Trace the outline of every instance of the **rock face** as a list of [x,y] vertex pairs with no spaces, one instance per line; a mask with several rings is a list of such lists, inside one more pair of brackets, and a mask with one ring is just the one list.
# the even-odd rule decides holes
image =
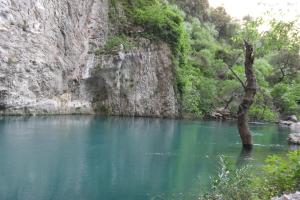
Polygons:
[[175,117],[178,113],[176,96],[173,87],[174,82],[173,77],[171,57],[171,52],[167,45],[163,44],[157,45],[151,44],[149,40],[144,39],[138,42],[138,47],[134,48],[128,52],[118,51],[113,55],[103,55],[95,58],[96,67],[92,72],[92,77],[86,82],[91,93],[99,95],[95,99],[95,104],[99,112],[105,112],[114,115],[124,115],[164,117]]
[[108,13],[109,9],[108,0],[17,0],[0,0],[0,114],[4,115],[15,114],[62,114],[102,112],[119,115],[159,116],[174,117],[178,115],[178,107],[174,87],[170,49],[164,44],[153,45],[149,42],[144,42],[139,46],[129,52],[119,52],[100,56],[96,56],[91,49],[102,48],[108,39],[109,35],[112,31]]

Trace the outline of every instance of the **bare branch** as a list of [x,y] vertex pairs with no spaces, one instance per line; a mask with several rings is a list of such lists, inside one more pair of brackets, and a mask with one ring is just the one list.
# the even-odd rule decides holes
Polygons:
[[236,63],[242,54],[241,52],[239,55],[238,53],[238,55],[234,61],[230,66],[227,65],[228,68],[234,76],[241,84],[244,89],[246,89],[246,86],[245,85],[238,75],[236,74],[232,68]]
[[230,66],[229,69],[235,77],[241,84],[244,89],[246,89],[246,87],[244,83],[240,78],[234,71]]

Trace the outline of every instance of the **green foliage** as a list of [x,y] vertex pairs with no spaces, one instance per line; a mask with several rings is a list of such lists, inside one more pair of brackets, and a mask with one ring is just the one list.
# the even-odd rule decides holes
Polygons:
[[272,75],[268,78],[272,84],[274,84],[282,82],[287,82],[287,83],[296,78],[300,71],[300,56],[298,51],[293,51],[284,49],[276,53],[270,57],[270,64],[274,65],[274,69],[270,74]]
[[184,22],[184,18],[182,12],[175,7],[167,3],[164,3],[160,1],[148,1],[152,3],[139,3],[140,6],[133,8],[131,16],[136,24],[143,26],[146,32],[151,33],[160,39],[166,42],[171,45],[172,49],[176,55],[179,53],[183,60],[188,53],[189,49],[189,40],[188,35],[185,28]]
[[186,77],[186,83],[183,95],[183,109],[189,113],[195,114],[196,117],[200,118],[202,117],[204,113],[210,113],[214,107],[216,92],[217,90],[216,85],[214,82],[215,80],[203,77],[198,77],[198,79],[196,79],[192,80],[193,77]]
[[262,18],[253,19],[251,18],[246,18],[243,22],[242,26],[233,37],[232,39],[239,48],[243,47],[244,40],[247,41],[253,45],[256,50],[261,46],[261,39],[262,35],[259,31],[259,26],[260,28],[263,23],[263,22]]
[[269,64],[267,59],[260,58],[255,61],[254,66],[255,73],[259,87],[262,89],[267,88],[271,87],[270,86],[269,80],[267,79],[269,74],[270,74],[274,71],[274,67],[273,66]]
[[203,196],[202,198],[208,200],[220,200],[218,199],[227,200],[245,200],[252,199],[253,194],[251,190],[249,189],[251,186],[252,175],[249,172],[250,168],[249,166],[245,166],[237,169],[231,166],[230,162],[227,161],[225,157],[221,156],[220,158],[219,165],[220,166],[218,176],[213,179],[212,184],[211,193]]
[[273,19],[269,21],[269,24],[271,28],[271,30],[267,32],[264,36],[264,40],[265,46],[269,48],[269,49],[278,50],[280,50],[299,51],[300,43],[300,36],[299,27],[297,27],[297,21],[290,21],[286,22],[277,20]]
[[215,59],[215,51],[220,48],[218,44],[213,36],[213,30],[211,27],[202,25],[198,20],[193,19],[187,25],[189,32],[192,51],[191,52],[187,65],[178,69],[179,78],[181,83],[182,100],[182,104],[184,113],[188,113],[200,118],[211,115],[210,114],[217,105],[216,97],[218,92],[217,87],[218,81],[216,77],[221,65],[220,62]]
[[172,3],[177,5],[184,11],[189,15],[199,18],[202,22],[205,21],[207,21],[209,16],[208,17],[209,7],[209,1],[207,0],[170,0],[168,1]]
[[177,65],[176,70],[176,80],[177,88],[182,98],[184,83],[183,76],[180,71],[187,68],[189,64],[188,59],[190,52],[190,45],[189,36],[185,26],[184,17],[183,13],[175,6],[173,6],[168,3],[164,1],[154,0],[135,0],[131,2],[132,6],[127,6],[127,12],[129,13],[129,17],[133,22],[136,25],[142,26],[144,28],[145,32],[141,34],[143,36],[153,40],[162,41],[168,43],[172,50],[173,54],[173,63]]
[[263,175],[255,180],[256,186],[258,186],[257,191],[258,195],[262,197],[268,198],[280,195],[285,192],[292,192],[296,190],[300,189],[300,151],[293,151],[287,154],[287,158],[285,158],[273,155],[274,156],[270,156],[266,159],[266,163],[263,167]]
[[248,165],[240,168],[235,167],[222,156],[221,155],[219,164],[220,166],[218,175],[212,179],[211,192],[200,197],[199,199],[214,200],[222,199],[223,200],[249,200],[268,199],[286,193],[294,192],[300,189],[300,151],[290,151],[286,157],[278,156],[274,155],[267,158],[263,166],[254,168]]
[[[244,40],[254,45],[254,49],[256,50],[256,56],[263,56],[268,54],[274,51],[286,50],[295,51],[299,51],[300,43],[300,33],[296,21],[286,22],[273,19],[269,21],[265,21],[261,18],[251,19],[253,18],[246,18],[243,23],[241,28],[233,38],[232,38],[236,45],[241,46]],[[267,26],[268,25],[271,29],[265,32],[260,30],[263,26]]]
[[300,84],[289,84],[279,83],[274,86],[271,92],[272,98],[273,96],[273,101],[275,105],[280,111],[281,113],[288,114],[299,113],[300,109],[299,102],[300,96],[299,92]]
[[134,42],[133,42],[124,34],[120,34],[109,38],[106,43],[103,49],[98,49],[94,52],[97,56],[98,55],[106,53],[110,53],[117,48],[119,48],[116,50],[118,50],[122,47],[126,52],[134,47]]
[[116,0],[109,0],[109,18],[113,21],[115,22],[117,19],[117,14],[118,16],[117,11],[118,13],[117,8],[117,4]]
[[[173,0],[169,1],[157,0],[110,0],[110,19],[120,26],[124,23],[119,19],[122,15],[119,4],[123,5],[127,21],[122,28],[116,28],[120,34],[110,38],[104,48],[94,53],[99,54],[110,52],[122,44],[125,50],[132,48],[135,37],[144,37],[156,42],[165,42],[169,45],[173,53],[172,57],[176,75],[176,83],[179,99],[182,106],[183,114],[191,114],[197,118],[208,117],[215,109],[226,107],[232,113],[236,112],[244,92],[241,84],[232,71],[238,76],[241,81],[245,81],[243,50],[243,41],[246,40],[254,45],[256,58],[254,67],[259,89],[253,107],[249,112],[251,119],[257,120],[276,121],[279,115],[286,114],[293,114],[300,115],[299,105],[300,101],[299,87],[300,83],[298,55],[297,53],[300,47],[299,31],[295,22],[285,22],[273,20],[265,21],[261,18],[255,19],[249,17],[245,18],[242,25],[238,25],[226,12],[223,7],[208,10],[207,0],[185,1]],[[127,31],[131,26],[138,27],[140,31],[132,33]],[[261,26],[270,25],[270,30],[266,32],[261,32]],[[285,79],[281,80],[281,68],[284,64]],[[201,9],[208,12],[199,13]],[[205,20],[203,15],[207,15]],[[289,58],[287,63],[285,58]],[[283,87],[287,89],[282,91]],[[191,16],[201,17],[196,18]]]
[[105,47],[104,48],[109,51],[110,50],[117,46],[121,45],[122,44],[125,50],[128,50],[133,47],[133,45],[131,41],[129,41],[128,37],[126,35],[122,34],[115,36],[110,38],[105,45]]
[[254,104],[251,108],[250,107],[249,114],[250,118],[261,121],[265,121],[274,122],[278,121],[278,115],[276,111],[272,110],[271,109],[271,108],[266,105],[264,106],[262,106]]
[[224,7],[218,7],[214,9],[213,8],[210,14],[210,21],[214,24],[216,29],[218,32],[218,39],[228,39],[232,37],[236,31],[237,27],[238,29],[238,24],[233,22],[231,19],[230,15],[228,15]]

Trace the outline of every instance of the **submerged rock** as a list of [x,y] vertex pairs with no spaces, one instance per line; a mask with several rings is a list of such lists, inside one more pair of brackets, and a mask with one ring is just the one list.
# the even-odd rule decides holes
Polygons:
[[271,199],[272,200],[300,200],[300,192],[297,192],[293,194],[284,195],[280,197],[276,197]]
[[297,144],[300,145],[300,133],[291,133],[293,134],[289,134],[288,139],[287,139],[289,143],[293,144]]

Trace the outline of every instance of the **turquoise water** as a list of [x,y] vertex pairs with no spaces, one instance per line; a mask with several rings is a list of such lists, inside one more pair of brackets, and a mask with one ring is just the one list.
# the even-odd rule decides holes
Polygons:
[[[217,161],[218,155],[223,154],[230,157],[233,161],[240,162],[240,141],[234,123],[187,121],[164,119],[130,118],[79,116],[54,116],[50,117],[12,117],[0,118],[0,199],[11,200],[66,200],[85,199],[89,200],[100,199],[108,200],[113,199],[131,200],[150,199],[165,199],[171,196],[181,199],[198,194],[200,190],[205,191],[209,182],[209,177],[216,174]],[[272,124],[250,125],[254,135],[255,146],[250,161],[258,166],[268,154],[283,154],[287,152],[288,148],[286,141],[288,130],[279,128]]]

